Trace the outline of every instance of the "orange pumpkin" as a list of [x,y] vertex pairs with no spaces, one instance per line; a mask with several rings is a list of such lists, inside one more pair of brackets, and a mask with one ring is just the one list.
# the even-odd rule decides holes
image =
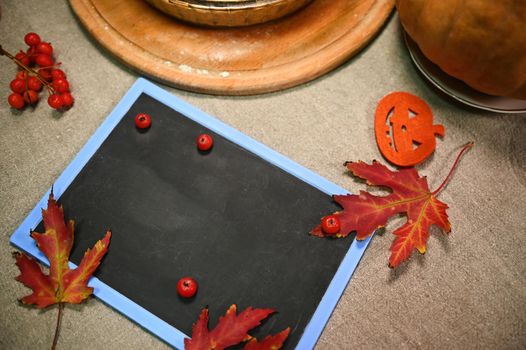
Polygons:
[[462,80],[473,88],[488,94],[526,99],[526,0],[397,0],[397,7],[402,25],[413,40],[417,43],[424,55],[450,75]]

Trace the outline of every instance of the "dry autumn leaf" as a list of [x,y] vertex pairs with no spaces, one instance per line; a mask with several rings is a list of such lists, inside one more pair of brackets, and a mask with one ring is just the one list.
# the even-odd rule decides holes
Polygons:
[[[429,237],[429,229],[430,225],[436,225],[449,234],[451,228],[446,211],[448,206],[436,198],[437,193],[444,188],[461,157],[474,144],[468,143],[460,152],[453,166],[445,180],[435,191],[430,192],[426,177],[420,177],[415,168],[409,168],[393,171],[376,161],[370,165],[363,162],[353,163],[348,161],[345,165],[355,176],[365,179],[368,185],[387,187],[393,192],[386,196],[376,196],[362,190],[358,195],[336,195],[332,197],[344,210],[333,214],[340,220],[340,230],[335,237],[344,237],[355,231],[357,240],[362,240],[368,237],[377,229],[386,225],[388,219],[395,214],[406,214],[407,222],[395,231],[396,238],[390,249],[389,267],[396,267],[403,261],[409,258],[414,248],[423,254],[426,250],[426,244]],[[321,237],[328,236],[319,225],[311,231],[312,235]]]
[[87,250],[79,266],[71,271],[68,264],[69,256],[72,248],[74,235],[74,221],[70,219],[66,225],[64,218],[63,207],[58,206],[51,191],[49,198],[47,210],[42,210],[45,233],[31,232],[31,236],[48,259],[50,264],[49,275],[45,275],[36,261],[21,253],[13,253],[21,273],[16,279],[33,290],[33,293],[20,299],[22,303],[35,305],[39,308],[44,308],[53,304],[59,304],[59,311],[56,330],[52,348],[56,346],[60,322],[64,303],[71,303],[78,304],[92,294],[93,288],[87,286],[87,282],[100,263],[107,251],[111,236],[111,232],[107,231],[103,239],[96,242],[93,248]]
[[246,350],[276,350],[281,348],[284,342],[287,338],[290,332],[290,328],[288,328],[275,335],[270,335],[264,338],[263,341],[259,342],[255,338],[251,339],[248,343],[246,343],[243,349]]
[[266,318],[271,314],[275,312],[273,309],[255,309],[249,307],[240,313],[236,315],[236,304],[230,306],[225,315],[219,318],[218,323],[215,328],[210,331],[208,329],[208,323],[209,319],[208,308],[203,309],[197,322],[193,325],[192,332],[192,339],[185,339],[185,350],[221,350],[238,344],[244,341],[251,341],[245,345],[245,349],[253,350],[272,349],[276,350],[280,348],[290,332],[289,327],[275,336],[265,338],[260,344],[248,334],[248,331],[260,325],[262,320]]

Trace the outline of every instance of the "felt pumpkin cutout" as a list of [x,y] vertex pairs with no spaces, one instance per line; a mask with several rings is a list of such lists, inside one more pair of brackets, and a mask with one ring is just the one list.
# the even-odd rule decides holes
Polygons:
[[435,133],[443,137],[445,131],[443,125],[433,125],[433,116],[430,108],[425,101],[414,95],[404,92],[394,92],[382,98],[377,107],[375,115],[375,132],[377,144],[383,156],[390,162],[399,166],[412,166],[421,162],[434,152],[436,144]]

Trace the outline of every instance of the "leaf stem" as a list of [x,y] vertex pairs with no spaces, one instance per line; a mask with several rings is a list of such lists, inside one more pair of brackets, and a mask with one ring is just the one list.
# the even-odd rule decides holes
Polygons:
[[435,195],[443,189],[449,181],[461,158],[467,151],[473,147],[474,143],[474,142],[471,141],[464,145],[460,152],[459,153],[454,163],[445,179],[442,183],[436,190],[432,192],[432,195]]
[[55,91],[51,84],[45,79],[44,79],[40,73],[32,68],[25,65],[14,56],[8,52],[3,49],[1,45],[0,46],[0,56],[5,56],[12,60],[14,62],[22,69],[29,73],[31,73],[48,89],[48,93],[53,94],[51,93],[55,93]]
[[51,350],[55,350],[57,344],[60,331],[60,328],[62,319],[63,311],[65,304],[61,302],[59,303],[58,304],[58,314],[56,326],[55,333],[52,345]]

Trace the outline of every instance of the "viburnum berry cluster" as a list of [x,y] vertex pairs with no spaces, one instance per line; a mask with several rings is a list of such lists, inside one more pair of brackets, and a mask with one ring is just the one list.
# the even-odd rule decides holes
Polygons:
[[14,56],[7,52],[0,45],[0,55],[4,55],[14,61],[20,69],[16,75],[15,79],[11,81],[10,86],[12,92],[8,97],[8,102],[12,108],[21,110],[27,105],[33,106],[39,101],[39,97],[38,93],[45,87],[49,95],[47,100],[49,107],[62,111],[70,108],[74,104],[74,99],[70,92],[70,87],[65,72],[57,68],[61,62],[56,62],[53,55],[53,46],[48,42],[44,42],[37,33],[31,32],[25,35],[24,40],[29,47],[25,52],[21,50]]

